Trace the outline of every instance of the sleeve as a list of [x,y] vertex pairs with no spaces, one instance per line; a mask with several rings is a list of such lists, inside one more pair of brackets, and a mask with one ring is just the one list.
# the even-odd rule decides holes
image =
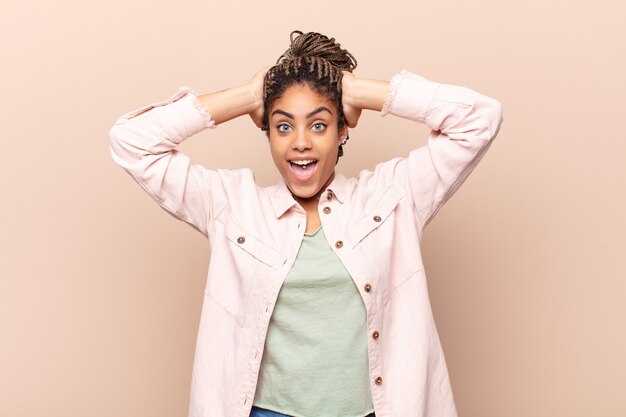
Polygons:
[[207,128],[215,128],[215,123],[207,109],[198,101],[196,93],[190,87],[182,86],[174,95],[167,100],[150,104],[125,114],[116,120],[109,132],[109,142],[111,155],[114,162],[125,170],[161,207],[175,217],[187,223],[208,237],[209,225],[212,213],[219,202],[211,198],[213,188],[219,184],[216,173],[190,161],[189,157],[174,148],[187,138]]
[[482,95],[471,89],[465,87],[434,82],[403,69],[390,80],[389,94],[380,115],[391,114],[426,124],[431,130],[426,144],[412,151],[408,155],[396,169],[395,175],[401,175],[399,182],[407,184],[412,197],[418,222],[423,229],[443,205],[463,183],[481,160],[496,136],[503,120],[501,103],[495,99]]

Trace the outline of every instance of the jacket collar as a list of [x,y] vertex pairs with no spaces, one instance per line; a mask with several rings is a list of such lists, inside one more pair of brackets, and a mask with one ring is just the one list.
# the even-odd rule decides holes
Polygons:
[[[270,197],[274,212],[277,218],[281,217],[288,209],[297,204],[297,202],[292,195],[283,178],[280,177],[278,184],[274,185],[270,193]],[[345,200],[348,190],[349,180],[342,174],[336,171],[332,181],[320,197],[320,202],[328,201],[328,191],[332,191],[333,196],[342,204]]]

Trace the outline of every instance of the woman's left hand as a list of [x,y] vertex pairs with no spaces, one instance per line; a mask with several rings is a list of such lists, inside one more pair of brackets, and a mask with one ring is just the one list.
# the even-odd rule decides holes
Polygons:
[[350,128],[356,127],[357,123],[363,109],[356,104],[356,84],[357,80],[351,72],[343,71],[342,84],[342,104],[347,126]]

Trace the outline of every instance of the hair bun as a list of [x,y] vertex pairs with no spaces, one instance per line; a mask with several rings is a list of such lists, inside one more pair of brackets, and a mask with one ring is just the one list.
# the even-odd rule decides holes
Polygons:
[[279,63],[284,60],[288,60],[303,57],[316,57],[326,60],[332,65],[342,70],[351,72],[357,67],[357,62],[353,55],[346,50],[341,48],[339,43],[336,43],[334,38],[330,38],[317,32],[312,32],[304,33],[298,30],[294,30],[290,36],[291,43],[290,48],[276,61]]

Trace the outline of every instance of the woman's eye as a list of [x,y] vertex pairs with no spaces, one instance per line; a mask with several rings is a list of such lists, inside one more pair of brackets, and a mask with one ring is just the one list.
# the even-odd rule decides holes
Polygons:
[[327,126],[323,123],[317,123],[313,125],[313,130],[318,131],[323,131],[326,127]]
[[277,130],[280,132],[286,132],[288,131],[290,127],[288,125],[284,124],[281,124],[277,126]]

